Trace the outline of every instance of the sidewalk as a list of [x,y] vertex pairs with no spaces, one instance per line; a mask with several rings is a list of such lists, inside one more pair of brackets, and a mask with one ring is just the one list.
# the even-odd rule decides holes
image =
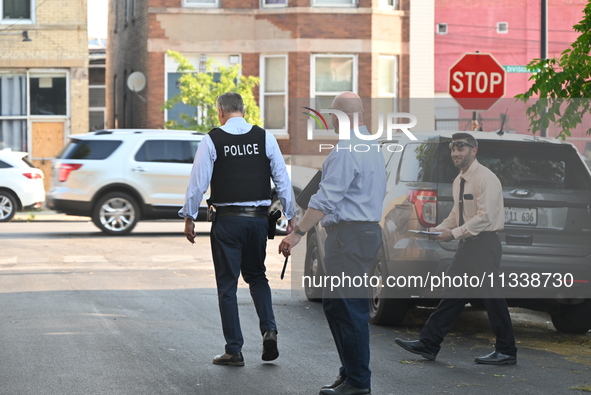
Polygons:
[[15,222],[50,222],[73,221],[83,221],[87,222],[91,220],[90,217],[70,216],[47,209],[44,209],[40,211],[36,211],[32,210],[27,212],[18,212],[15,216],[12,221]]

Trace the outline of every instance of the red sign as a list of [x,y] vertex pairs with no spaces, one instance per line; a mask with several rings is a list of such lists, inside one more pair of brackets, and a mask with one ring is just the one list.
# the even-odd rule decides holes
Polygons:
[[505,95],[505,70],[495,59],[491,54],[471,53],[467,53],[450,68],[449,77],[449,92],[451,96],[455,98],[462,108],[466,110],[487,110],[499,99]]

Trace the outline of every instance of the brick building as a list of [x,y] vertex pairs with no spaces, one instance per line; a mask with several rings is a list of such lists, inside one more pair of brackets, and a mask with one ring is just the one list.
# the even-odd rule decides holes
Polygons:
[[50,180],[50,161],[62,148],[68,134],[86,132],[88,128],[88,65],[87,0],[2,0],[0,14],[0,148],[29,152],[29,157],[46,173],[46,188]]
[[[261,84],[254,92],[260,106],[265,128],[275,134],[284,153],[291,153],[293,146],[293,133],[305,126],[306,118],[301,115],[300,101],[313,99],[318,107],[327,108],[336,93],[346,90],[356,91],[363,98],[380,98],[380,106],[390,111],[400,109],[396,99],[412,96],[433,97],[433,34],[431,28],[433,21],[433,0],[284,0],[149,0],[142,2],[135,0],[110,0],[110,7],[106,86],[107,96],[107,127],[129,128],[133,127],[162,128],[166,119],[178,119],[178,113],[183,111],[182,105],[167,111],[161,109],[164,102],[177,92],[176,82],[179,76],[175,63],[165,55],[167,50],[178,51],[190,60],[198,71],[208,59],[214,59],[223,65],[241,64],[243,75],[261,76]],[[127,77],[138,70],[146,76],[146,88],[138,94],[130,91],[126,85]],[[412,30],[411,23],[429,28]],[[413,68],[411,57],[418,62]]]

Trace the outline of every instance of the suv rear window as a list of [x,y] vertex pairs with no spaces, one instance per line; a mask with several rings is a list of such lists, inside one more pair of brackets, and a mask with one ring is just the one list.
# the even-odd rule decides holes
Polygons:
[[[479,141],[479,147],[477,159],[480,163],[486,166],[498,176],[503,186],[516,187],[532,187],[554,189],[591,190],[591,177],[573,146],[552,144],[497,141]],[[417,182],[434,182],[451,183],[458,173],[450,158],[449,141],[438,143],[416,143],[408,144],[404,151],[401,161],[400,176],[400,181]]]
[[139,162],[153,162],[176,163],[192,163],[200,141],[167,140],[148,140],[142,145],[135,156],[135,160]]
[[58,157],[64,159],[74,159],[97,160],[107,159],[121,144],[123,142],[119,140],[84,140],[72,139],[69,144]]

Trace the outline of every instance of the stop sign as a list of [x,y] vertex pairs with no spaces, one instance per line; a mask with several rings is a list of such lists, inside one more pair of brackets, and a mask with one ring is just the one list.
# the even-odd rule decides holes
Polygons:
[[455,98],[462,108],[466,110],[487,110],[499,99],[504,96],[505,90],[505,71],[502,67],[491,54],[471,53],[467,53],[450,68],[449,77],[449,92],[451,96]]

